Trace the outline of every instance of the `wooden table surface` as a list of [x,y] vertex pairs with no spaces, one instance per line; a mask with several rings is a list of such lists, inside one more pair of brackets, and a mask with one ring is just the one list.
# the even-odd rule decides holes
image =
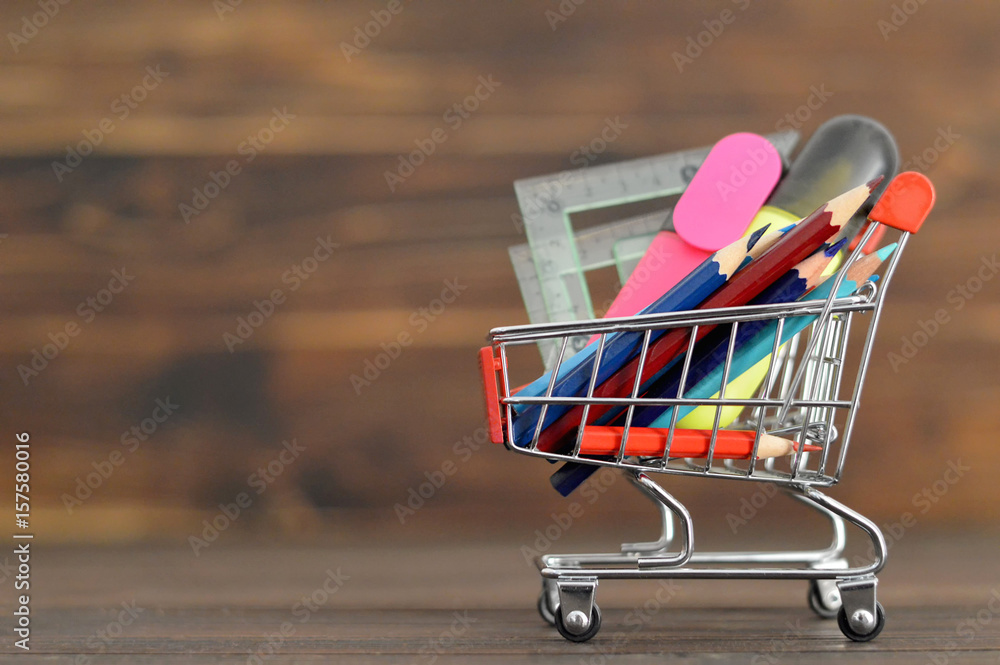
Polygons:
[[[539,576],[521,557],[516,540],[477,544],[384,542],[380,545],[226,543],[195,556],[184,546],[37,549],[33,563],[33,630],[31,655],[37,662],[166,663],[265,662],[269,663],[358,662],[409,663],[549,662],[602,663],[614,656],[626,662],[662,661],[669,654],[673,662],[766,663],[829,662],[1000,663],[1000,573],[996,565],[1000,535],[913,534],[898,544],[880,578],[879,598],[888,611],[885,631],[871,643],[855,645],[842,636],[834,621],[817,619],[805,605],[805,582],[658,581],[601,583],[597,596],[604,615],[602,631],[587,644],[569,644],[539,618],[534,607]],[[0,661],[24,658],[4,639]],[[10,599],[4,596],[3,615],[10,617]],[[76,654],[94,655],[93,660],[73,660]]]

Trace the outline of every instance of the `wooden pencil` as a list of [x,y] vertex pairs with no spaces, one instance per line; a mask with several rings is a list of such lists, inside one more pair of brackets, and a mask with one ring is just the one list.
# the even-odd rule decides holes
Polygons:
[[[710,309],[739,306],[745,304],[764,290],[769,285],[817,249],[846,223],[880,182],[880,178],[848,191],[818,208],[777,241],[767,252],[734,275],[728,282],[700,304],[696,309]],[[634,357],[595,389],[594,397],[620,397],[630,394],[637,374],[641,372],[641,384],[658,372],[687,347],[690,333],[688,328],[671,329],[649,346],[644,367],[638,367],[638,357]],[[538,449],[544,452],[559,452],[568,445],[567,435],[581,425],[583,407],[578,405],[571,408],[540,433]],[[592,423],[612,408],[608,405],[591,404],[587,424]],[[696,339],[701,339],[715,327],[707,325],[699,327]]]
[[[662,456],[665,451],[670,429],[666,428],[637,428],[630,428],[625,450],[626,456]],[[620,449],[624,428],[613,426],[589,426],[585,429],[580,451],[581,455],[617,455]],[[753,452],[756,430],[719,430],[713,452],[713,459],[748,459]],[[712,430],[675,429],[670,448],[670,458],[707,458],[711,442]],[[793,453],[800,446],[796,442],[762,432],[757,452],[757,458],[781,457]],[[820,446],[807,444],[802,448],[806,453],[822,450]]]

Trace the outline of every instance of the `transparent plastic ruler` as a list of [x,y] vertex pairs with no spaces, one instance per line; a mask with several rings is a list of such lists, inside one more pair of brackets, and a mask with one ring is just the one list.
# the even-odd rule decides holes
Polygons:
[[[681,194],[711,149],[711,145],[702,148],[568,171],[516,181],[514,185],[529,245],[511,248],[511,254],[531,323],[540,323],[592,319],[594,314],[585,274],[589,270],[614,264],[614,244],[627,237],[653,234],[663,226],[652,228],[657,217],[665,219],[661,213],[632,218],[622,223],[605,225],[574,234],[570,218],[572,213]],[[766,136],[786,161],[800,138],[797,131],[785,131]],[[551,340],[538,343],[547,369],[554,361],[559,348],[557,342]],[[570,340],[571,351],[579,350],[586,344],[586,336]],[[530,257],[534,275],[529,271],[526,257]]]
[[[589,228],[574,234],[575,245],[582,272],[610,266],[618,266],[620,280],[623,284],[654,237],[670,220],[671,209],[667,209]],[[534,323],[550,321],[538,278],[531,248],[527,243],[508,248],[510,256],[530,321]],[[630,245],[628,272],[622,275],[622,261],[616,249],[620,243],[638,239],[640,246]],[[574,275],[562,275],[563,280],[568,277],[571,285]]]
[[635,269],[651,243],[654,239],[656,234],[652,234],[622,239],[614,244],[614,256],[620,284],[625,284]]

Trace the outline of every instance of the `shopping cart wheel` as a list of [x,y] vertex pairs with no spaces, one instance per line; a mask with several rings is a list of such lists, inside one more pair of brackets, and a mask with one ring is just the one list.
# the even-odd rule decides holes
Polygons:
[[837,603],[834,605],[829,604],[827,594],[825,594],[816,580],[809,582],[808,597],[808,606],[820,617],[826,619],[831,619],[836,617],[842,605],[839,601],[839,592],[837,595]]
[[878,636],[885,626],[886,619],[884,609],[880,603],[876,602],[876,613],[875,624],[872,630],[865,634],[857,633],[850,625],[845,607],[841,607],[837,615],[838,625],[844,635],[850,639],[857,642],[866,642],[871,640]]
[[556,621],[555,617],[556,613],[555,608],[550,604],[549,595],[543,585],[543,588],[539,596],[537,606],[540,616],[550,625],[554,626]]
[[[567,627],[559,607],[556,607],[554,612],[555,622],[555,626],[559,633],[566,639],[575,642],[583,642],[587,641],[596,635],[601,626],[601,612],[595,602],[592,609],[590,622],[586,630],[582,633],[577,634],[570,631]],[[570,618],[573,619],[576,612],[570,612]],[[581,618],[585,617],[585,613],[579,612]]]

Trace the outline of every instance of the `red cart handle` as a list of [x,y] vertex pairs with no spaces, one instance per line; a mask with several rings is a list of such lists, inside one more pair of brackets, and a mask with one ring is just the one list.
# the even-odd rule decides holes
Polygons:
[[493,350],[491,346],[481,347],[479,354],[479,361],[482,377],[488,428],[490,439],[493,443],[503,443],[504,438],[503,429],[503,421],[497,383],[497,373],[501,368],[501,360],[493,355]]
[[888,225],[900,230],[916,234],[934,205],[936,197],[934,187],[927,177],[917,172],[908,171],[899,174],[891,182],[869,215],[869,219]]

